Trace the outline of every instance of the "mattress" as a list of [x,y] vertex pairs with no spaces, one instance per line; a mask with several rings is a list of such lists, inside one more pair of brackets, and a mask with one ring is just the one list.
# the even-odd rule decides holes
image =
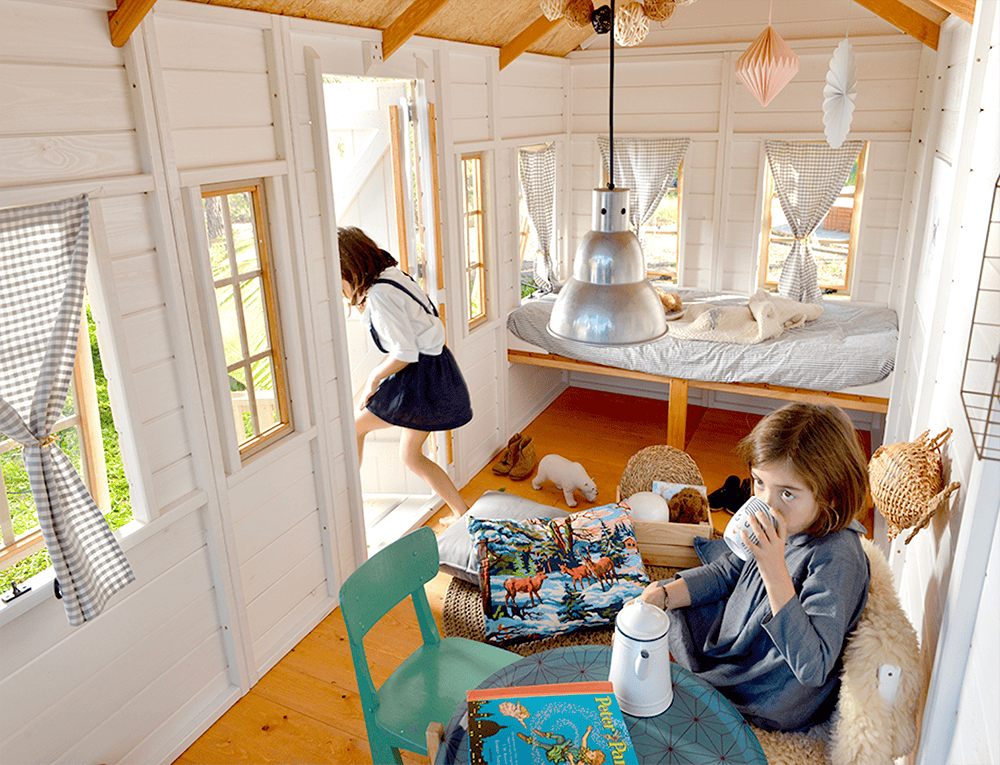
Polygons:
[[[762,383],[824,391],[833,391],[880,382],[892,372],[898,341],[898,318],[892,309],[826,300],[823,315],[801,327],[785,331],[780,337],[749,345],[680,339],[667,335],[650,343],[626,347],[598,347],[555,337],[546,330],[555,295],[527,300],[508,316],[507,328],[521,340],[562,356],[609,366],[678,378],[711,382]],[[717,305],[746,305],[748,295],[677,289],[684,305],[707,302]]]

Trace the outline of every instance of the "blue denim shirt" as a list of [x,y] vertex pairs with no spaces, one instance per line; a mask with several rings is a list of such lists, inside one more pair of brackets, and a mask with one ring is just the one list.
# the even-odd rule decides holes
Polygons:
[[678,574],[686,583],[691,596],[691,606],[668,611],[671,621],[669,644],[675,660],[720,690],[749,721],[766,730],[798,730],[826,720],[836,703],[844,641],[859,620],[867,600],[870,576],[868,560],[859,541],[864,527],[856,521],[846,529],[818,538],[802,532],[786,539],[785,560],[797,595],[774,615],[755,558],[745,562],[729,551],[721,540],[698,546],[705,565]]

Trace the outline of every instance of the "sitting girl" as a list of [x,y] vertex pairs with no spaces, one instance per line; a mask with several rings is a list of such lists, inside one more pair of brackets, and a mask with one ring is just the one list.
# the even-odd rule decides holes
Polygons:
[[750,522],[759,544],[742,535],[753,556],[745,563],[719,540],[705,547],[710,551],[706,565],[679,573],[675,579],[653,583],[641,594],[644,600],[667,610],[670,617],[670,647],[674,660],[719,689],[750,722],[765,730],[799,730],[827,720],[836,703],[844,641],[860,619],[868,596],[869,564],[858,537],[865,529],[854,519],[865,508],[869,486],[866,460],[850,420],[840,408],[792,403],[766,416],[738,446],[739,455],[750,465],[754,494],[773,509],[774,525],[762,511]]

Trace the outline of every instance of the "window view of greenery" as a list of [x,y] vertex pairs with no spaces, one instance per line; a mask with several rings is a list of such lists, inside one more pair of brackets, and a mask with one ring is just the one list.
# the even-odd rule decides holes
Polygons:
[[[810,248],[817,265],[819,288],[827,291],[846,292],[848,288],[852,247],[851,236],[853,219],[860,204],[858,189],[859,167],[864,169],[865,149],[855,163],[841,192],[830,210],[814,233]],[[763,282],[765,286],[777,287],[783,265],[791,249],[794,239],[775,190],[772,175],[767,169],[767,187],[771,202],[769,212],[769,230],[766,271]]]
[[[105,517],[113,530],[121,527],[133,519],[128,484],[122,463],[118,440],[109,403],[108,388],[98,350],[95,327],[88,305],[87,313],[91,355],[93,359],[94,374],[111,506]],[[15,540],[38,530],[38,523],[34,503],[29,486],[27,473],[22,462],[20,445],[0,436],[0,464]],[[49,567],[52,562],[43,548],[0,572],[0,593],[9,590],[12,583],[20,583]],[[71,425],[57,434],[59,445],[82,475],[79,427]],[[75,411],[72,385],[63,410],[63,418],[71,417]]]
[[644,223],[639,232],[640,243],[646,260],[647,277],[651,279],[667,281],[672,284],[677,284],[677,270],[679,243],[680,172],[672,185],[664,195],[654,214]]
[[521,299],[531,296],[538,289],[534,279],[535,260],[542,255],[529,219],[525,200],[519,184],[519,238]]
[[211,264],[230,388],[235,431],[241,449],[288,422],[287,407],[280,382],[280,367],[276,362],[268,302],[269,276],[265,266],[266,257],[257,228],[261,212],[259,186],[206,193],[203,198]]
[[467,297],[469,312],[469,323],[472,324],[486,317],[485,263],[484,240],[484,217],[482,189],[482,158],[479,154],[461,158],[465,190],[464,207],[466,262],[468,285]]

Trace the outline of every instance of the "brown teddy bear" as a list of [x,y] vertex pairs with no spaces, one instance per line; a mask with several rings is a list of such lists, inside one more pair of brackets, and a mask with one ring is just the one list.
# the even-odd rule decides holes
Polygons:
[[684,488],[668,500],[668,504],[671,522],[686,523],[698,523],[706,519],[708,504],[706,498],[695,488]]
[[677,292],[668,292],[659,287],[655,287],[657,294],[664,308],[667,313],[672,313],[680,311],[683,307],[681,299]]

